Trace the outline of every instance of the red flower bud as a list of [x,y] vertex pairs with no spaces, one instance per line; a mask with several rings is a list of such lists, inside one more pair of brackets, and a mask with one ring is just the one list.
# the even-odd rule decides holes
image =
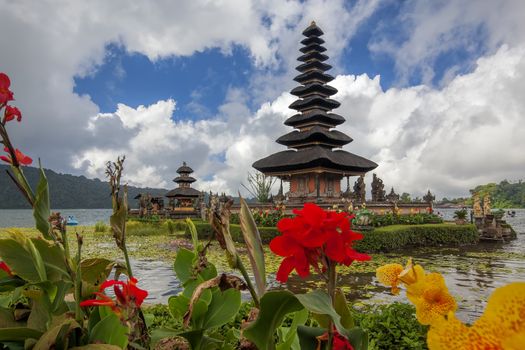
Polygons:
[[14,99],[12,94],[14,93],[9,90],[10,85],[10,81],[9,77],[5,74],[4,73],[0,73],[0,105],[2,105]]

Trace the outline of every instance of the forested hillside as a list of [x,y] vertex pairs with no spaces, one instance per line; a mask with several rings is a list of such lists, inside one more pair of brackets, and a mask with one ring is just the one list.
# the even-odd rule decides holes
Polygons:
[[[51,207],[57,209],[79,209],[84,208],[88,209],[111,208],[111,203],[108,183],[95,179],[89,179],[83,176],[76,176],[56,173],[52,170],[46,169],[45,172],[49,182],[51,202]],[[0,209],[14,209],[29,208],[27,203],[5,171],[10,166],[4,165],[0,165]],[[136,201],[132,199],[138,194],[142,192],[148,192],[154,195],[164,195],[168,190],[162,189],[128,187],[128,195],[131,207],[136,206]],[[24,173],[28,179],[29,183],[35,188],[38,181],[38,173],[37,168],[31,167],[24,167]]]
[[477,186],[476,188],[469,190],[473,193],[476,193],[483,197],[488,194],[491,196],[493,208],[521,208],[525,207],[525,183],[520,180],[520,181],[514,183],[504,180],[499,183],[500,184],[492,183]]

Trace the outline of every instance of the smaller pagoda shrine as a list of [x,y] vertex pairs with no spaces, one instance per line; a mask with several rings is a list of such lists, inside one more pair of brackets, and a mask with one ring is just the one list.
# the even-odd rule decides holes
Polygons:
[[191,187],[191,184],[197,180],[189,175],[193,173],[193,169],[187,166],[186,162],[183,162],[183,165],[177,169],[178,176],[173,181],[178,184],[178,187],[168,192],[166,195],[170,200],[170,205],[173,210],[177,210],[192,209],[195,207],[195,201],[198,200],[201,195],[201,192]]

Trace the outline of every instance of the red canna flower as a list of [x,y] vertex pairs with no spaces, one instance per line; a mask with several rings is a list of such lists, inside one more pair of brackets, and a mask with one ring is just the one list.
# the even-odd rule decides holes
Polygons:
[[7,122],[8,122],[16,118],[18,122],[20,122],[22,118],[21,112],[20,111],[17,107],[7,106],[6,106],[5,110],[4,119],[4,123]]
[[[16,149],[15,148],[15,152],[16,158],[19,164],[24,165],[30,165],[32,162],[32,158],[23,154],[20,150]],[[0,156],[0,160],[2,160],[10,164],[14,163],[13,162],[9,153],[9,149],[5,146],[4,151],[8,153],[7,157],[6,155]]]
[[311,266],[318,270],[323,256],[338,263],[349,265],[355,260],[362,261],[371,259],[368,255],[359,253],[352,249],[353,241],[361,239],[362,235],[351,230],[350,220],[353,219],[346,213],[339,213],[332,211],[326,211],[312,203],[306,203],[302,210],[294,210],[296,216],[292,218],[282,218],[276,226],[282,235],[274,238],[270,243],[270,249],[276,254],[284,257],[276,276],[277,281],[286,282],[290,273],[295,269],[300,277],[307,277]]
[[2,105],[14,99],[13,96],[13,92],[9,91],[10,84],[10,80],[8,76],[4,73],[0,73],[0,105]]
[[[140,307],[144,300],[147,296],[148,292],[137,287],[137,279],[133,277],[126,282],[115,280],[108,280],[101,284],[98,292],[94,294],[99,298],[96,299],[86,300],[80,303],[81,307],[90,306],[110,306],[114,312],[120,315],[123,309],[127,309],[136,307]],[[112,286],[116,297],[116,301],[112,299],[104,293],[104,290]]]
[[[333,332],[332,349],[335,350],[354,350],[353,346],[351,344],[347,338],[338,333],[336,329],[334,328]],[[318,341],[318,350],[321,346],[321,342],[324,341],[328,341],[329,337],[328,332],[326,332],[320,336],[316,337]]]
[[9,276],[13,276],[13,274],[11,270],[7,264],[5,262],[1,261],[0,264],[0,269],[6,272]]

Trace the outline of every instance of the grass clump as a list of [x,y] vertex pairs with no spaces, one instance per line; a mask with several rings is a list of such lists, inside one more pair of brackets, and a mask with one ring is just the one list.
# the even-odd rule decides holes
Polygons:
[[108,230],[108,225],[103,221],[97,221],[94,227],[94,232],[101,233],[107,232]]

